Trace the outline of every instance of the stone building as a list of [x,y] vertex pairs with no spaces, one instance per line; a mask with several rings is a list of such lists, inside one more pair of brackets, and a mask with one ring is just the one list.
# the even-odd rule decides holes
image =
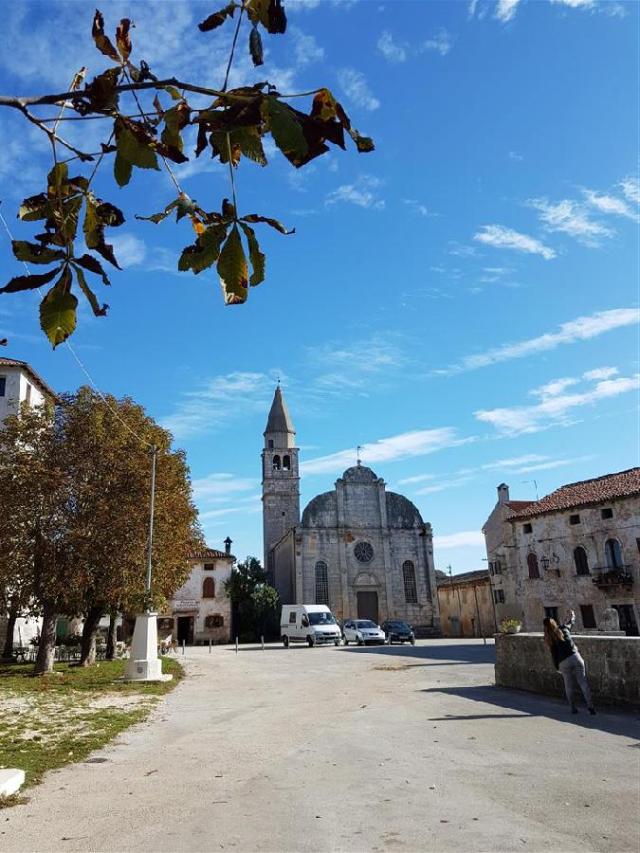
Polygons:
[[488,570],[484,569],[450,576],[436,570],[437,587],[442,635],[448,637],[483,637],[492,636],[496,630],[495,609],[490,575]]
[[511,501],[507,484],[498,485],[498,500],[483,529],[498,621],[510,617],[521,618],[524,630],[540,630],[544,615],[563,618],[567,608],[575,611],[579,630],[598,630],[605,625],[607,608],[615,608],[621,629],[629,635],[638,635],[640,596],[640,467],[566,485],[537,501]]
[[333,489],[312,499],[300,517],[298,449],[295,445],[295,431],[279,386],[269,413],[262,456],[265,565],[283,603],[325,603],[339,619],[354,617],[369,618],[379,622],[392,617],[407,620],[420,635],[439,634],[438,604],[434,570],[431,526],[423,521],[418,510],[407,498],[386,490],[385,483],[371,469],[359,464],[346,470]]
[[162,639],[170,635],[181,644],[183,640],[187,645],[213,643],[228,643],[231,639],[231,602],[224,590],[224,583],[230,576],[236,559],[230,552],[231,540],[227,538],[224,552],[209,547],[191,557],[192,569],[189,578],[170,600],[168,611],[158,617],[158,634]]

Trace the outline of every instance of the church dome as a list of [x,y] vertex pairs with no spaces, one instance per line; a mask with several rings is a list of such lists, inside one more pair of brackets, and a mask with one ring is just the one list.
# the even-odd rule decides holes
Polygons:
[[334,525],[337,523],[336,506],[336,496],[334,491],[320,494],[313,498],[308,504],[303,512],[301,522],[302,527],[321,527],[327,525]]
[[410,500],[399,494],[392,492],[386,492],[386,497],[387,519],[390,527],[408,529],[424,527],[424,522],[418,509]]
[[349,468],[344,472],[341,479],[346,482],[367,483],[377,482],[379,478],[377,476],[370,468],[362,465],[357,465]]

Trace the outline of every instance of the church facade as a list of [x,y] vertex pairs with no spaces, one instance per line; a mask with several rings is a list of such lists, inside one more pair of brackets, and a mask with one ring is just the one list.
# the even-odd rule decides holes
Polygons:
[[295,444],[295,430],[279,386],[269,413],[262,456],[263,512],[265,566],[283,604],[326,603],[339,620],[350,618],[369,618],[378,623],[391,618],[408,621],[420,636],[440,635],[440,627],[431,526],[424,522],[418,510],[407,498],[387,490],[384,481],[369,468],[359,463],[345,471],[332,490],[315,496],[300,515],[299,468],[299,451]]

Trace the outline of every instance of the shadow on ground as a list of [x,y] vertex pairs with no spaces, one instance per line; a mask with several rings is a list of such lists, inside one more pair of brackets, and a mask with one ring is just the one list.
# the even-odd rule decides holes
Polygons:
[[434,666],[459,663],[470,664],[495,664],[495,647],[493,641],[484,646],[481,641],[474,643],[462,643],[458,642],[431,644],[427,642],[413,646],[408,645],[376,646],[348,646],[340,648],[342,653],[371,654],[384,658],[388,657],[399,658],[418,659],[432,662],[415,665]]
[[[491,709],[479,707],[476,713],[460,714],[449,714],[428,719],[439,722],[468,720],[497,719],[508,717],[514,718],[521,717],[524,723],[529,717],[547,717],[552,719],[577,725],[587,729],[598,729],[613,734],[637,739],[640,735],[640,720],[637,713],[625,710],[605,708],[598,710],[596,716],[591,716],[585,707],[581,706],[577,715],[571,714],[565,701],[537,694],[503,688],[492,685],[471,685],[454,687],[436,687],[426,688],[419,692],[432,694],[439,693],[474,701],[482,705],[488,705],[503,709],[504,713],[494,713]],[[640,744],[632,744],[637,748]]]

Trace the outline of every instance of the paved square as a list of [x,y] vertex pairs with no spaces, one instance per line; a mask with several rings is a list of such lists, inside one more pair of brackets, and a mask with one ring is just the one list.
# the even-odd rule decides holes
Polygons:
[[584,712],[572,718],[561,701],[493,688],[493,645],[475,641],[429,641],[411,647],[341,648],[240,648],[190,649],[185,659],[190,676],[156,709],[153,723],[130,729],[117,744],[98,754],[107,761],[70,766],[49,775],[27,804],[0,813],[0,849],[8,851],[220,851],[386,851],[448,850],[469,851],[637,851],[640,840],[638,813],[640,748],[638,715],[603,711],[593,719]]

